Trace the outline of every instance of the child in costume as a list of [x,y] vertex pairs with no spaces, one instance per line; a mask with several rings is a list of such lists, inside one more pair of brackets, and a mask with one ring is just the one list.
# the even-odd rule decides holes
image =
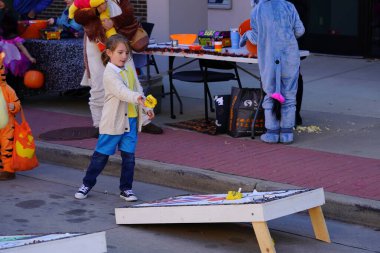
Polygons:
[[68,14],[69,16],[69,8],[73,3],[74,0],[64,0],[65,4],[66,2],[66,7],[62,13],[58,18],[50,18],[48,19],[48,23],[49,25],[62,27],[63,29],[61,33],[61,38],[70,37],[79,37],[84,34],[83,33],[83,27],[77,23],[76,23],[74,19],[69,19]]
[[[106,4],[106,0],[74,0],[74,2],[69,8],[69,18],[73,20],[75,12],[79,9],[84,9],[88,8],[97,7],[103,4]],[[109,8],[106,8],[106,10],[100,13],[99,12],[99,16],[100,20],[110,19],[110,12]],[[106,31],[106,37],[108,38],[116,34],[116,29],[112,27]]]
[[75,194],[75,198],[80,199],[86,198],[91,189],[96,183],[96,179],[106,165],[109,155],[115,154],[116,146],[120,150],[122,159],[121,173],[119,189],[120,189],[120,197],[128,201],[136,201],[137,199],[132,190],[132,186],[134,174],[135,158],[135,152],[137,140],[137,133],[141,131],[143,114],[146,113],[149,118],[153,120],[154,114],[153,110],[145,107],[144,104],[145,100],[142,88],[138,81],[127,39],[123,36],[118,34],[109,38],[106,44],[106,49],[103,55],[104,63],[108,62],[104,72],[103,81],[105,94],[102,114],[99,127],[99,138],[81,187]]
[[297,85],[298,81],[300,61],[300,57],[297,39],[304,34],[305,29],[293,4],[284,0],[251,0],[252,7],[254,7],[251,13],[251,24],[252,30],[246,32],[242,37],[240,42],[240,46],[244,46],[247,39],[258,46],[258,62],[263,88],[266,95],[263,102],[263,106],[265,114],[265,125],[267,132],[260,137],[262,141],[268,143],[279,143],[289,144],[293,142],[293,130],[295,118]]
[[36,59],[30,55],[27,49],[23,46],[24,39],[18,36],[17,27],[17,19],[8,12],[6,11],[2,22],[1,27],[3,31],[2,37],[0,39],[0,46],[6,55],[3,62],[5,68],[5,72],[7,77],[7,83],[15,90],[19,97],[21,97],[21,90],[23,86],[23,77],[25,73],[30,67],[32,63],[36,63]]
[[15,92],[6,82],[4,71],[4,67],[3,62],[5,58],[5,54],[3,51],[0,55],[0,76],[1,74],[0,83],[0,180],[9,180],[15,178],[15,173],[12,167],[12,154],[13,150],[14,128],[15,115],[19,112],[21,108],[20,101],[17,97]]

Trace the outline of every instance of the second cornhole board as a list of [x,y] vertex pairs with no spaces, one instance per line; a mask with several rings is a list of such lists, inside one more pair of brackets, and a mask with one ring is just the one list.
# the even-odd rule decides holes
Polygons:
[[275,252],[274,245],[267,226],[267,221],[306,210],[308,210],[311,218],[314,231],[317,239],[330,242],[329,236],[323,215],[321,207],[325,202],[324,192],[322,188],[317,189],[306,189],[288,190],[265,192],[257,192],[243,193],[242,199],[232,200],[226,200],[226,194],[196,195],[190,195],[178,196],[150,202],[135,205],[123,208],[115,208],[116,224],[158,224],[181,223],[215,223],[238,222],[252,222],[260,246],[261,252]]
[[105,232],[97,232],[88,234],[82,233],[64,233],[42,234],[14,235],[4,236],[0,236],[0,253],[40,253],[44,252],[65,253],[69,252],[72,253],[80,253],[84,252],[101,253],[107,252],[106,237]]

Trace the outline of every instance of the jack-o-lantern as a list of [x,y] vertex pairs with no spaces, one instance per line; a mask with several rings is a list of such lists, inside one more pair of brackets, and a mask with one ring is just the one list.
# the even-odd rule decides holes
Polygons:
[[[1,87],[0,90],[0,129],[4,128],[8,123],[9,118],[8,116],[7,103],[6,103]],[[5,82],[5,78],[3,61],[5,57],[5,53],[3,51],[0,55],[0,74],[1,78],[0,82]]]
[[[250,23],[250,19],[248,19],[246,20],[240,24],[239,28],[239,32],[241,36],[242,35],[247,31],[252,29]],[[257,56],[257,46],[253,44],[248,40],[247,40],[246,44],[246,48],[249,52],[255,56]]]
[[20,157],[30,159],[34,156],[35,152],[35,146],[34,141],[33,143],[34,137],[31,135],[27,135],[27,138],[22,138],[24,137],[22,133],[20,133],[19,136],[21,138],[17,138],[15,145],[17,155]]
[[35,70],[30,70],[26,72],[24,78],[24,83],[26,87],[33,89],[37,89],[42,88],[42,87],[44,83],[44,75],[42,72]]

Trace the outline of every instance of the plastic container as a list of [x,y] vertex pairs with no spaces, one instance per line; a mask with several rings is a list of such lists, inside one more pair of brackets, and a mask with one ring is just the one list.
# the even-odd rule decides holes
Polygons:
[[25,39],[38,39],[41,37],[40,32],[41,29],[46,29],[48,24],[47,20],[26,20],[22,21],[18,21],[18,31],[21,37]]
[[178,40],[178,44],[187,44],[189,45],[194,43],[197,38],[197,34],[171,34],[170,36],[171,40]]
[[223,45],[222,41],[215,41],[214,44],[214,50],[217,52],[222,52]]
[[231,45],[232,49],[239,49],[240,34],[239,33],[238,28],[231,28],[231,34],[230,32],[231,40]]

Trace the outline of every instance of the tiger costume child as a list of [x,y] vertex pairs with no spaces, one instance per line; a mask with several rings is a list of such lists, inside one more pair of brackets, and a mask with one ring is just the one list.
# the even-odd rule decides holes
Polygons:
[[[9,180],[15,178],[15,172],[12,168],[13,138],[14,140],[14,129],[15,115],[19,112],[21,108],[21,104],[15,92],[6,82],[5,67],[4,69],[3,61],[5,57],[5,53],[3,51],[0,55],[0,108],[0,129],[0,180]],[[3,123],[7,122],[7,124]]]

